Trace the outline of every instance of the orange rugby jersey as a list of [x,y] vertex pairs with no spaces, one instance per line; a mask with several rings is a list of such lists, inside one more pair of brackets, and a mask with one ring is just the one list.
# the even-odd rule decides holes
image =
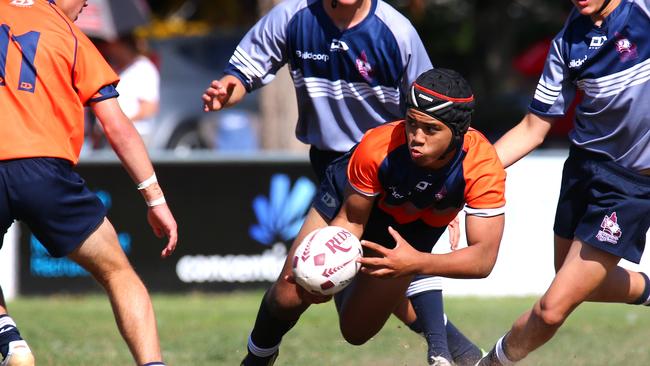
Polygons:
[[379,208],[391,215],[400,224],[421,220],[432,227],[442,227],[447,225],[464,206],[468,214],[484,216],[495,216],[503,213],[505,204],[505,171],[493,147],[481,133],[470,128],[464,137],[463,147],[446,167],[436,170],[430,170],[417,166],[411,159],[406,139],[404,120],[385,124],[368,131],[354,151],[348,166],[348,177],[352,188],[365,195],[379,196]]
[[83,142],[84,128],[83,106],[93,102],[117,96],[114,86],[120,80],[91,42],[55,4],[54,0],[0,0],[0,160],[31,157],[58,157],[76,163]]

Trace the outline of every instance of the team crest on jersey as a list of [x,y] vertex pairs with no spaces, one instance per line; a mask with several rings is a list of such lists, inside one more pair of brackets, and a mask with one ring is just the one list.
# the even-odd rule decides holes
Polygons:
[[361,75],[367,82],[371,82],[374,75],[374,71],[372,67],[368,61],[365,51],[362,51],[360,57],[356,59],[356,65],[358,70]]
[[605,215],[605,216],[600,226],[601,228],[596,236],[596,239],[603,242],[607,242],[612,244],[616,244],[621,236],[622,232],[620,227],[617,222],[617,215],[615,211],[610,215]]
[[615,46],[620,58],[621,62],[625,62],[638,58],[637,48],[636,44],[632,43],[629,39],[619,34],[616,41]]
[[33,5],[34,5],[34,0],[12,0],[10,4],[11,5],[19,7],[29,7]]

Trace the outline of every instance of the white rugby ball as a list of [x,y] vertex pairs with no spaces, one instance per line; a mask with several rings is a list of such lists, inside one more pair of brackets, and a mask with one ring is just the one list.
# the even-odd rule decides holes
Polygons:
[[315,294],[330,295],[337,293],[351,283],[361,266],[355,259],[363,255],[362,247],[358,239],[351,232],[344,228],[336,226],[328,226],[315,230],[307,235],[300,244],[295,252],[293,260],[293,272],[296,282],[305,289]]

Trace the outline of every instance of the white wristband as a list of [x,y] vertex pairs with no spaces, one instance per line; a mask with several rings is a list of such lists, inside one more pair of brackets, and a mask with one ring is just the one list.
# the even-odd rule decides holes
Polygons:
[[140,190],[146,189],[148,187],[157,182],[157,178],[155,172],[152,176],[143,181],[137,185],[137,189]]
[[151,201],[148,201],[146,202],[148,207],[152,207],[164,204],[166,201],[164,196],[162,196],[158,198]]

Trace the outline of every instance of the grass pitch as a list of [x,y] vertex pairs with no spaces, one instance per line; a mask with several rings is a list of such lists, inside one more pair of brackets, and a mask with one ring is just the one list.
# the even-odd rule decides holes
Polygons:
[[[132,365],[133,361],[116,328],[108,301],[103,295],[86,296],[25,297],[9,302],[10,311],[36,355],[38,365]],[[169,365],[197,366],[206,365],[238,365],[244,354],[247,338],[255,317],[262,291],[223,294],[153,295],[164,356]],[[553,340],[530,356],[522,365],[582,365],[586,366],[613,365],[650,365],[650,310],[646,307],[610,304],[584,304],[572,315]],[[335,309],[332,302],[310,308],[298,324],[284,339],[277,365],[395,366],[400,365],[425,365],[426,347],[423,340],[393,318],[374,339],[360,347],[348,345],[339,334]],[[534,303],[534,298],[490,298],[450,297],[444,300],[448,316],[466,335],[486,350],[509,328],[513,320]]]

